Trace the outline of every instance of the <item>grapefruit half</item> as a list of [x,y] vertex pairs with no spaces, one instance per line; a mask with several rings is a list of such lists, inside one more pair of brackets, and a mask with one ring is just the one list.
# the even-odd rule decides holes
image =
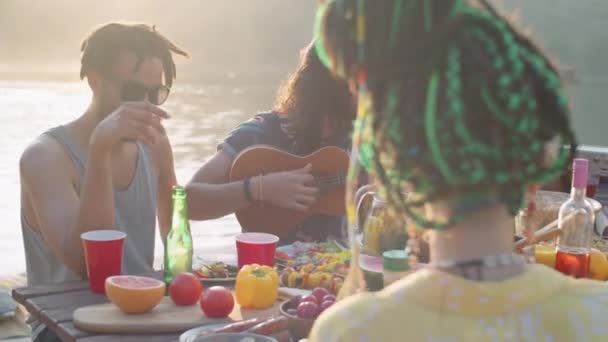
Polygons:
[[105,286],[106,294],[110,301],[118,307],[123,312],[129,314],[139,314],[149,312],[159,304],[163,297],[165,292],[165,284],[161,281],[147,277],[124,275],[126,276],[113,276],[106,279]]

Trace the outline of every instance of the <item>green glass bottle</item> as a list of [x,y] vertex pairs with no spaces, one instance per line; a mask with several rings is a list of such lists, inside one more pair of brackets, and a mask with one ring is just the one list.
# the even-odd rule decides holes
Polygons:
[[184,187],[176,185],[173,189],[173,203],[172,224],[165,243],[164,268],[164,281],[168,286],[176,275],[186,272],[192,272],[193,242],[189,226],[187,212],[186,193]]

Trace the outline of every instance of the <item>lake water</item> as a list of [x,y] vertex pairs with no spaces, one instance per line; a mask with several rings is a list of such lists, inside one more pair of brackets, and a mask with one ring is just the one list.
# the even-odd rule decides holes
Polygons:
[[[0,188],[5,192],[0,198],[0,218],[2,225],[0,232],[0,275],[11,274],[25,271],[25,266],[19,218],[19,187],[18,160],[25,147],[37,136],[48,128],[70,121],[82,113],[89,101],[90,93],[85,82],[0,81],[0,108],[2,115],[0,122]],[[200,84],[176,85],[171,96],[164,107],[171,113],[172,118],[165,122],[173,147],[177,177],[180,183],[185,184],[204,160],[214,154],[217,143],[236,125],[258,111],[269,109],[277,83],[268,81],[266,85],[240,87],[232,85],[205,86]],[[608,146],[605,133],[608,128],[608,117],[603,109],[604,95],[608,89],[607,82],[583,82],[569,91],[575,108],[574,124],[583,143]],[[227,259],[234,246],[233,237],[240,229],[233,215],[221,219],[191,224],[197,250],[204,254],[224,252]],[[161,244],[157,241],[156,255],[162,255]]]
[[[1,81],[0,86],[0,107],[2,113],[0,143],[0,188],[5,193],[0,198],[0,218],[2,225],[0,232],[0,276],[25,271],[25,266],[20,225],[19,208],[20,191],[18,165],[20,155],[29,143],[48,128],[70,121],[82,113],[90,99],[90,92],[85,82],[63,82]],[[236,125],[257,111],[266,109],[271,105],[275,84],[267,86],[252,87],[176,85],[172,95],[164,106],[173,117],[165,123],[173,146],[178,182],[185,184],[204,160],[212,155],[218,142]],[[229,251],[234,245],[233,236],[241,230],[233,215],[217,220],[191,224],[197,249],[205,254],[220,251]],[[162,255],[162,245],[157,238],[156,255]]]

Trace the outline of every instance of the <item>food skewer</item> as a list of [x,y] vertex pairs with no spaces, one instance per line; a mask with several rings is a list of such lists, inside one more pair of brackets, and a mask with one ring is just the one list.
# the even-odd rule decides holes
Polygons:
[[[283,263],[276,260],[275,261],[275,265],[282,268],[281,270],[286,268],[290,266],[286,263]],[[344,279],[345,277],[345,275],[336,273],[325,272],[325,271],[321,273],[324,273],[336,277]]]
[[[213,268],[209,265],[205,264],[203,264],[203,268],[204,266],[208,271],[209,269],[211,276],[212,274],[212,278],[221,278],[221,275]],[[224,274],[224,277],[226,277],[226,274]]]
[[[521,250],[525,247],[536,243],[540,241],[547,241],[551,240],[555,238],[560,234],[561,230],[558,226],[558,219],[555,220],[536,231],[534,233],[531,240],[526,237],[514,243],[516,250]],[[567,221],[573,218],[576,212],[573,212],[564,218]]]

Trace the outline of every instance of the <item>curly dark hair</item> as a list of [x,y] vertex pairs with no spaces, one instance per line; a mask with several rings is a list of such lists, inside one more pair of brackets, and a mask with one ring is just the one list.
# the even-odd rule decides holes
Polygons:
[[109,23],[93,31],[83,42],[81,46],[82,51],[80,77],[84,78],[88,72],[94,70],[99,72],[103,75],[108,75],[118,56],[125,51],[132,51],[139,59],[134,71],[140,67],[145,57],[158,57],[163,63],[165,83],[170,88],[176,76],[176,69],[172,53],[188,57],[188,53],[177,46],[157,31],[155,27],[143,24]]
[[[321,147],[324,119],[327,119],[333,132],[332,139],[339,139],[349,134],[355,114],[353,97],[345,81],[334,76],[321,62],[312,44],[303,51],[302,60],[297,69],[279,90],[274,108],[277,112],[286,114],[290,123],[290,129],[302,151],[311,152]],[[337,145],[340,141],[327,141],[328,144]]]
[[[360,128],[359,159],[362,165],[379,180],[388,199],[396,211],[414,219],[420,227],[440,229],[450,226],[466,217],[473,209],[485,204],[504,203],[514,215],[523,204],[527,184],[547,181],[561,174],[569,163],[576,148],[576,139],[569,120],[569,108],[557,70],[550,61],[531,40],[519,31],[485,0],[474,1],[458,0],[338,0],[325,2],[320,8],[317,19],[318,52],[323,62],[338,75],[359,84],[359,118],[357,123]],[[420,212],[424,204],[436,201],[448,201],[455,215],[446,222],[429,221]],[[550,156],[549,145],[563,146],[556,156]],[[414,193],[406,199],[402,194],[405,187]]]

